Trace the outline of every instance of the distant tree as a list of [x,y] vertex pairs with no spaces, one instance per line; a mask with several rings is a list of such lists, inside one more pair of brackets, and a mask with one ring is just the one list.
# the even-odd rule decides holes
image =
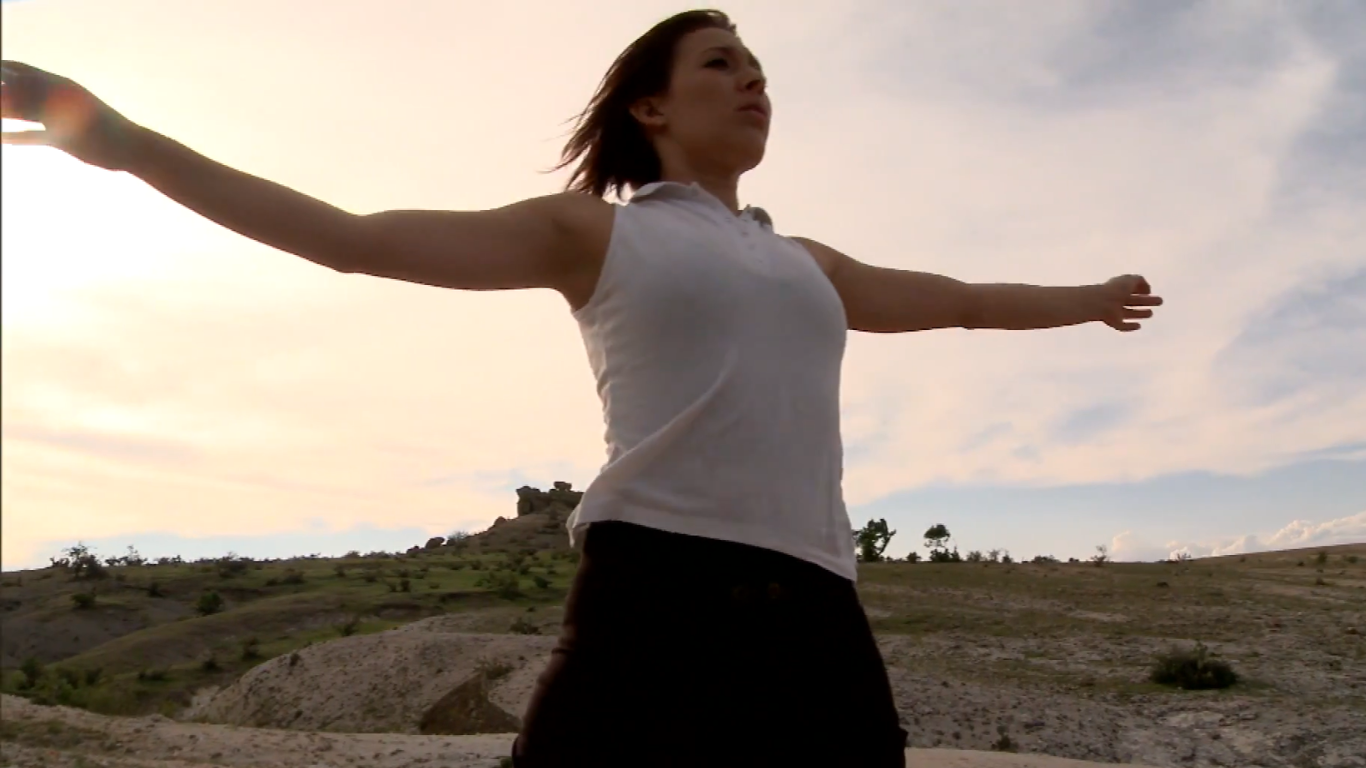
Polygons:
[[947,548],[951,536],[950,532],[944,524],[940,523],[928,528],[924,535],[925,543],[925,547],[930,550]]
[[920,562],[921,557],[917,551],[912,550],[907,554],[906,559],[905,557],[906,562],[914,564]]
[[1109,562],[1108,547],[1105,545],[1097,545],[1095,548],[1097,553],[1091,557],[1090,560],[1095,566],[1099,567],[1104,565]]
[[998,563],[1001,561],[1002,551],[1001,549],[992,549],[988,551],[986,556],[988,561],[992,563]]
[[879,562],[883,560],[883,553],[896,531],[890,530],[885,519],[870,520],[866,525],[853,533],[857,557],[861,562]]
[[970,563],[979,563],[984,562],[985,558],[981,551],[973,550],[968,553],[965,560]]
[[1001,562],[1004,564],[1011,564],[1015,562],[1008,550],[1003,550],[1001,558]]
[[951,540],[951,534],[949,530],[944,524],[940,523],[928,528],[924,535],[924,545],[930,550],[929,561],[933,563],[954,562],[961,562],[962,559],[956,548],[949,550],[949,544]]

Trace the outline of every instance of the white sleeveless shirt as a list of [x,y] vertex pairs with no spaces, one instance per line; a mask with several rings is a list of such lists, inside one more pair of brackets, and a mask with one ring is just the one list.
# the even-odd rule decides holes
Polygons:
[[751,207],[737,216],[717,198],[695,185],[662,182],[641,187],[626,205],[616,205],[612,236],[594,295],[574,316],[580,327],[604,412],[608,458],[568,521],[571,546],[581,546],[586,526],[594,521],[621,520],[676,533],[720,539],[769,549],[810,561],[853,581],[856,575],[851,525],[843,500],[839,389],[847,326],[843,304],[824,272],[801,244],[774,233],[767,213]]

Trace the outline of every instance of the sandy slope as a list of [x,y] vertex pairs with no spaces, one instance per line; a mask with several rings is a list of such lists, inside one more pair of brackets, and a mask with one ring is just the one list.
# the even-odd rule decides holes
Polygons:
[[[17,697],[4,696],[0,698],[0,715],[5,739],[0,745],[0,768],[207,768],[211,766],[271,766],[275,768],[410,768],[494,768],[508,752],[511,734],[445,737],[392,734],[349,734],[257,729],[184,723],[162,717],[136,718],[111,718],[62,707],[39,707]],[[921,750],[908,750],[909,764],[918,768],[1081,768],[1100,764],[1051,757],[937,749]],[[707,768],[724,768],[722,762]]]

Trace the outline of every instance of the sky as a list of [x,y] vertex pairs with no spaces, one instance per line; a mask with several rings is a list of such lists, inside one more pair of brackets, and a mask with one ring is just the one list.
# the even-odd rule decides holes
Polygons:
[[[766,208],[781,233],[816,238],[866,262],[980,281],[1079,285],[1140,272],[1168,302],[1140,333],[1120,334],[1100,325],[1036,332],[954,331],[851,337],[844,368],[845,495],[854,524],[884,517],[897,532],[888,555],[923,549],[920,532],[942,521],[960,548],[1085,557],[1104,544],[1118,560],[1366,542],[1366,6],[1355,0],[1055,1],[967,0],[738,0],[723,6],[767,69],[776,113],[766,160],[741,185],[742,201]],[[104,554],[281,556],[400,548],[514,515],[516,486],[587,485],[605,459],[601,414],[580,336],[561,299],[548,292],[464,293],[335,273],[246,240],[178,208],[132,177],[102,172],[43,148],[3,147],[0,562],[6,570],[36,566],[80,539]],[[659,0],[456,2],[447,0],[321,1],[28,0],[3,5],[3,55],[77,79],[131,118],[221,161],[363,214],[393,208],[484,209],[560,189],[566,175],[547,173],[576,114],[617,52],[659,19],[690,6]]]

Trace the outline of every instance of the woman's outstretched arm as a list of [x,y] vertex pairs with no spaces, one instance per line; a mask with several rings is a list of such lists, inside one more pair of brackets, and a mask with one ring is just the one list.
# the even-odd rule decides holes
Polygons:
[[794,238],[810,252],[841,296],[851,330],[888,333],[948,328],[1025,330],[1061,327],[1100,321],[1119,331],[1139,330],[1141,320],[1150,317],[1163,300],[1152,294],[1146,279],[1136,275],[1121,276],[1097,285],[1050,287],[1016,284],[973,284],[938,275],[873,266],[855,260],[823,244],[804,238]]
[[475,290],[546,288],[560,290],[573,305],[583,304],[592,289],[611,229],[611,207],[602,199],[575,193],[552,194],[484,212],[392,211],[363,215],[349,212],[284,186],[226,166],[123,117],[74,82],[17,62],[4,62],[3,117],[43,123],[44,130],[4,134],[5,143],[50,145],[92,165],[133,174],[176,202],[214,222],[254,240],[341,272],[367,274],[442,287]]

